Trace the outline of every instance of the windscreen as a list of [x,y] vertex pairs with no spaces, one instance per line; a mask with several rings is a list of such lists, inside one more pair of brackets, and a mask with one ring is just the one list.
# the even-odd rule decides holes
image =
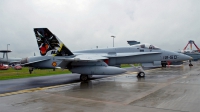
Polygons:
[[143,44],[132,45],[132,47],[135,47],[149,49],[156,49],[154,50],[159,49],[161,48],[158,47],[147,43],[143,43]]

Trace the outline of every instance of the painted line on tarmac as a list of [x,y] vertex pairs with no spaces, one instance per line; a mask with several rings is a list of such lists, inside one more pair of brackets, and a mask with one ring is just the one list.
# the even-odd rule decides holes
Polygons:
[[0,93],[0,97],[2,97],[14,95],[26,93],[29,93],[38,91],[50,89],[54,88],[63,87],[64,86],[74,84],[72,83],[68,84],[66,84],[53,86],[45,87],[40,87],[28,89],[16,91],[17,92],[12,92],[1,94]]
[[4,93],[5,94],[0,94],[0,97],[8,96],[13,95],[19,94],[32,92],[36,91],[43,90],[43,88],[34,88],[30,89],[27,89],[14,92]]

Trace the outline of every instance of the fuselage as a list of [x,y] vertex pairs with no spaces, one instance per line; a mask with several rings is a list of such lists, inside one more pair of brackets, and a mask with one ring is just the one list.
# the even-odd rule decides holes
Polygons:
[[154,49],[144,48],[128,46],[129,47],[118,47],[114,48],[98,49],[85,50],[73,52],[74,54],[81,55],[85,54],[106,55],[104,54],[112,55],[116,55],[126,53],[146,53],[148,54],[138,55],[131,56],[117,57],[109,58],[108,64],[111,65],[129,64],[138,63],[152,63],[158,61],[168,61],[173,62],[187,60],[191,59],[191,57],[181,54],[183,53],[178,53],[164,50],[160,49]]
[[[164,62],[169,62],[167,61],[173,62],[182,61],[191,59],[192,58],[188,56],[181,53],[173,52],[160,49],[156,49],[142,48],[129,46],[127,47],[119,47],[113,48],[97,49],[85,50],[73,52],[74,55],[72,56],[36,56],[28,58],[27,59],[28,62],[33,62],[37,60],[46,60],[41,62],[43,63],[33,63],[31,66],[39,68],[52,68],[59,67],[62,63],[63,59],[62,61],[61,58],[64,59],[72,58],[76,58],[76,56],[95,57],[99,56],[102,57],[106,57],[109,59],[103,60],[103,61],[107,63],[110,66],[118,66],[122,64],[127,64],[142,63],[146,63],[161,64]],[[66,68],[68,68],[67,64],[69,63],[66,60]],[[55,64],[56,62],[56,65],[52,65],[54,61]],[[123,56],[118,56],[121,55]]]

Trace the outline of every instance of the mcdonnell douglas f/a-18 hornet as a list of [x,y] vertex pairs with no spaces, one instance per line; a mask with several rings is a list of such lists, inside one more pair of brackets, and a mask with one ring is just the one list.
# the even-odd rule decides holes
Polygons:
[[[118,67],[121,64],[146,63],[145,64],[155,65],[153,66],[164,64],[168,61],[178,61],[189,60],[192,58],[186,55],[174,52],[163,50],[155,46],[148,44],[139,44],[135,46],[121,47],[117,47],[102,49],[95,49],[72,52],[65,46],[63,42],[52,33],[46,28],[34,28],[34,31],[40,52],[42,56],[27,57],[21,61],[21,63],[30,67],[35,68],[47,68],[51,69],[60,68],[69,69],[72,73],[76,73],[80,74],[80,80],[87,80],[93,75],[109,75],[120,74],[126,72],[126,70]],[[142,72],[138,72],[138,77],[144,77],[146,73]]]

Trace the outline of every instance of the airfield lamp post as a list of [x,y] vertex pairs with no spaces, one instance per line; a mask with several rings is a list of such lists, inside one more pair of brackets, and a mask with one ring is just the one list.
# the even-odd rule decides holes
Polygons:
[[8,49],[8,45],[9,45],[11,44],[7,44],[7,51]]
[[114,40],[115,36],[111,36],[113,39],[113,48],[114,46]]
[[[7,63],[8,61],[8,53],[7,51],[6,53]],[[11,44],[7,44],[7,50],[8,52],[8,45],[9,45]]]

